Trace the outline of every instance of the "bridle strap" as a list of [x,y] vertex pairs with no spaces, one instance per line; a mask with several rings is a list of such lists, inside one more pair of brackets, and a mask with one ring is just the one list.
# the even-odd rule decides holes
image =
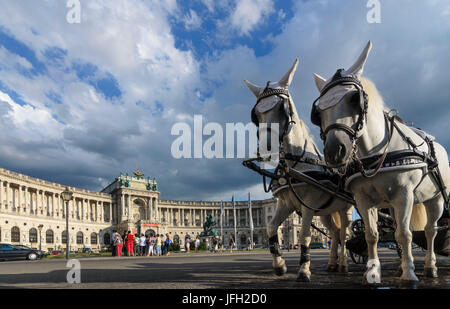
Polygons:
[[326,128],[326,130],[321,134],[324,138],[328,133],[328,132],[335,129],[344,131],[349,134],[351,138],[353,138],[357,136],[357,131],[356,131],[352,128],[351,127],[344,124],[338,123],[334,123]]

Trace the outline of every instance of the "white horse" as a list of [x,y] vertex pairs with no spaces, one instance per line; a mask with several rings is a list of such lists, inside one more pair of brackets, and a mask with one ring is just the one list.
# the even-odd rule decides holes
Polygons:
[[[436,258],[433,250],[435,237],[437,233],[437,223],[443,212],[445,200],[448,196],[450,187],[450,172],[447,152],[441,145],[435,142],[430,147],[425,140],[425,133],[404,124],[385,107],[382,99],[373,83],[361,75],[372,45],[370,40],[359,58],[348,70],[339,70],[327,80],[314,73],[315,83],[321,95],[313,106],[311,121],[321,127],[321,136],[324,141],[325,160],[330,167],[357,167],[354,174],[347,179],[346,186],[354,195],[357,207],[362,216],[366,228],[365,235],[368,246],[369,259],[366,277],[370,284],[380,280],[372,281],[367,277],[368,273],[375,278],[381,278],[381,269],[377,251],[378,234],[377,227],[377,208],[393,208],[396,224],[395,238],[402,248],[401,280],[418,281],[414,268],[411,244],[412,236],[410,229],[411,220],[416,221],[425,220],[424,228],[427,240],[427,250],[424,275],[430,277],[437,277]],[[429,165],[418,156],[414,156],[414,150],[418,153],[435,153],[441,176],[433,176],[430,172]],[[420,211],[413,211],[413,205],[420,203],[425,205],[426,215],[421,218],[414,218]],[[440,190],[439,177],[446,189]]]
[[[313,216],[321,216],[321,221],[331,234],[332,243],[327,270],[332,271],[338,270],[342,272],[348,272],[348,265],[346,259],[346,241],[349,226],[351,222],[353,206],[311,185],[303,183],[293,184],[296,192],[307,205],[311,205],[320,210],[314,211],[301,204],[287,185],[278,184],[275,180],[275,187],[280,186],[272,191],[279,201],[276,213],[267,228],[273,261],[273,267],[277,275],[283,275],[287,270],[286,264],[279,251],[277,231],[282,222],[295,211],[300,212],[302,217],[300,236],[301,251],[300,268],[298,272],[297,281],[310,282],[310,264],[309,249],[311,238],[310,230]],[[252,112],[252,119],[257,126],[261,123],[267,124],[266,128],[260,128],[259,136],[263,135],[263,130],[270,131],[274,124],[278,124],[280,130],[279,134],[284,152],[316,159],[322,158],[303,121],[299,119],[295,106],[287,89],[291,83],[298,64],[297,59],[293,66],[279,82],[268,82],[266,87],[259,87],[247,81],[244,82],[259,100]],[[323,167],[309,164],[287,161],[288,166],[295,166],[295,169],[302,171],[323,171]],[[338,268],[337,263],[339,242],[341,245],[341,249]],[[330,205],[322,210],[321,206]],[[271,132],[266,132],[269,137]],[[290,130],[284,130],[290,126]]]

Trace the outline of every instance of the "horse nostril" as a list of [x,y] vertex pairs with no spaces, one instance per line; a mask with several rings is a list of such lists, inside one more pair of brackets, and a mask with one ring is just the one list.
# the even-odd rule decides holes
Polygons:
[[346,153],[346,149],[345,145],[341,144],[338,147],[338,151],[336,152],[335,161],[336,162],[338,162],[344,158]]

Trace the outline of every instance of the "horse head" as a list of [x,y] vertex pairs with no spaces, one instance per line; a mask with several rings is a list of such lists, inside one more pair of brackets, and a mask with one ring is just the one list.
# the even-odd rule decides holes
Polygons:
[[258,133],[258,139],[260,136],[267,136],[267,147],[269,151],[274,143],[271,139],[271,136],[278,136],[279,141],[282,141],[284,137],[289,133],[293,123],[292,117],[293,115],[293,109],[288,89],[291,83],[298,65],[298,59],[296,59],[294,63],[287,73],[277,82],[267,82],[266,87],[260,87],[253,84],[246,80],[244,81],[248,87],[256,97],[257,101],[251,112],[251,118],[253,123],[259,128]]
[[311,120],[313,124],[320,126],[321,130],[321,137],[324,142],[324,151],[325,159],[330,167],[339,167],[345,165],[349,160],[353,152],[357,140],[362,134],[363,125],[367,108],[368,98],[363,89],[361,78],[367,58],[373,44],[369,41],[361,54],[354,64],[348,70],[340,69],[329,79],[325,79],[317,74],[313,74],[316,86],[320,94],[319,98],[314,102],[311,115]]

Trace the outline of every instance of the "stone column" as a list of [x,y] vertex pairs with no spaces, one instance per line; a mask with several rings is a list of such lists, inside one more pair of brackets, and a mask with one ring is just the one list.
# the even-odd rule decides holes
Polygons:
[[121,199],[121,220],[122,222],[125,215],[125,196],[122,192]]
[[127,216],[129,220],[131,217],[131,196],[129,193],[127,200],[127,206],[128,214]]
[[22,187],[20,184],[18,188],[17,206],[17,210],[19,214],[23,212],[22,203],[21,192],[22,194]]
[[[3,190],[3,180],[0,180],[0,212],[3,208],[4,210],[4,203],[3,199],[4,195]],[[3,240],[1,239],[0,239],[1,242]]]
[[28,187],[26,186],[23,188],[25,189],[24,192],[24,197],[25,203],[24,207],[25,211],[26,214],[30,214],[30,208],[28,201]]
[[9,211],[11,211],[10,198],[10,193],[9,191],[10,185],[8,181],[6,184],[6,207],[7,207]]
[[45,192],[43,189],[41,195],[42,211],[42,215],[45,216],[46,216],[46,210],[47,212],[46,208],[47,208],[46,206],[44,196],[45,198]]
[[56,194],[54,193],[52,193],[52,216],[54,219],[56,215],[55,210],[55,198]]

